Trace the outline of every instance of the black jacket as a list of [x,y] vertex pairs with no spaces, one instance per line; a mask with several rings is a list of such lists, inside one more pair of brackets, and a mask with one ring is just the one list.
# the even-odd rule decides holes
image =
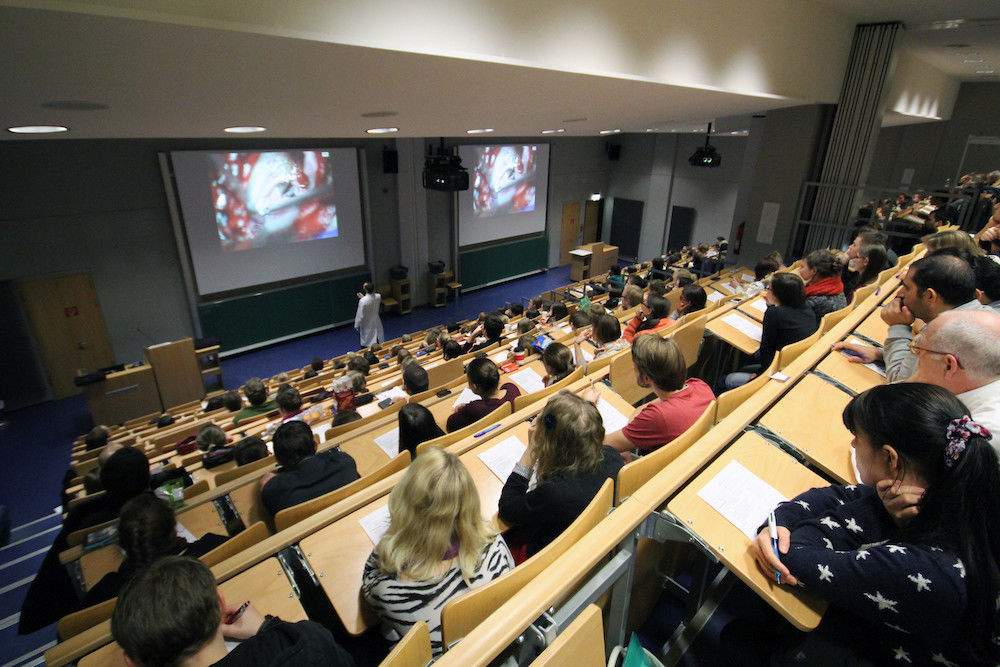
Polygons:
[[303,458],[294,466],[287,470],[282,471],[264,485],[262,492],[262,500],[272,515],[281,510],[312,499],[339,488],[359,478],[355,462],[352,457],[338,449],[334,449]]
[[337,644],[330,632],[316,622],[308,621],[289,623],[272,616],[268,616],[256,635],[240,643],[225,658],[213,664],[222,667],[276,667],[281,665],[351,667],[355,664],[353,658]]

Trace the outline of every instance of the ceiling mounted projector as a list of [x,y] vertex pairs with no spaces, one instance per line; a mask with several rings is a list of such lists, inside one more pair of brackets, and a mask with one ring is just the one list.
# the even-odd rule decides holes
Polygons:
[[445,149],[443,139],[437,153],[433,154],[429,148],[422,174],[423,187],[426,189],[442,191],[463,191],[469,189],[469,173],[462,165],[460,156],[453,154]]
[[709,140],[711,135],[712,123],[709,123],[705,139],[705,145],[696,149],[695,151],[688,159],[690,165],[696,167],[719,167],[721,164],[721,156],[714,146],[710,145]]

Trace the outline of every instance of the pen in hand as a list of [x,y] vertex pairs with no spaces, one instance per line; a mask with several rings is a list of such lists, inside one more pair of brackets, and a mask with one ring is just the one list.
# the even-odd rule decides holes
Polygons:
[[[769,513],[768,522],[769,532],[773,551],[776,557],[780,560],[776,522],[773,510]],[[781,584],[781,573],[776,568],[774,571],[777,583]]]

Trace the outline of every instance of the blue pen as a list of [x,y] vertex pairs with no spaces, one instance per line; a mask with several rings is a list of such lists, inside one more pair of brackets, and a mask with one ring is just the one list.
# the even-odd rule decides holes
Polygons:
[[500,427],[500,424],[496,424],[491,426],[484,430],[477,433],[472,436],[477,438],[483,435]]
[[[780,558],[776,522],[773,511],[769,513],[768,522],[770,537],[773,550],[776,557]],[[780,579],[781,575],[779,571],[776,568],[774,572],[778,584],[781,583]]]

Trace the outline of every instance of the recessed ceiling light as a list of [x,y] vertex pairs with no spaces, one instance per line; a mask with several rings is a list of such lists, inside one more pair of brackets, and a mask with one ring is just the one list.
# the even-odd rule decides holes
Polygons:
[[619,133],[621,132],[621,129],[611,129],[609,130],[601,130],[598,134],[605,135]]
[[224,128],[224,132],[237,134],[248,133],[255,133],[267,131],[267,127],[257,126],[232,126]]
[[44,108],[49,109],[69,111],[90,111],[107,109],[108,105],[101,103],[93,102],[82,100],[55,100],[45,102],[40,105]]
[[395,127],[384,127],[382,128],[375,128],[367,129],[365,133],[372,134],[386,134],[400,131]]
[[545,135],[550,134],[564,133],[566,129],[562,128],[557,128],[559,129],[549,129],[543,130],[542,129],[541,134]]
[[984,75],[988,75],[995,74],[996,70],[978,70],[977,69],[976,74]]
[[362,113],[360,117],[369,118],[375,118],[392,117],[398,115],[398,112],[389,110],[383,111],[374,111]]
[[972,58],[970,59],[965,59],[964,58],[963,63],[968,64],[979,64],[984,62],[984,60],[980,58],[976,59],[977,58]]
[[68,131],[68,128],[64,126],[50,125],[37,125],[35,126],[17,126],[7,128],[9,132],[23,134],[34,134],[57,133]]
[[470,129],[465,132],[468,134],[483,134],[495,132],[493,128],[480,128],[478,129]]

